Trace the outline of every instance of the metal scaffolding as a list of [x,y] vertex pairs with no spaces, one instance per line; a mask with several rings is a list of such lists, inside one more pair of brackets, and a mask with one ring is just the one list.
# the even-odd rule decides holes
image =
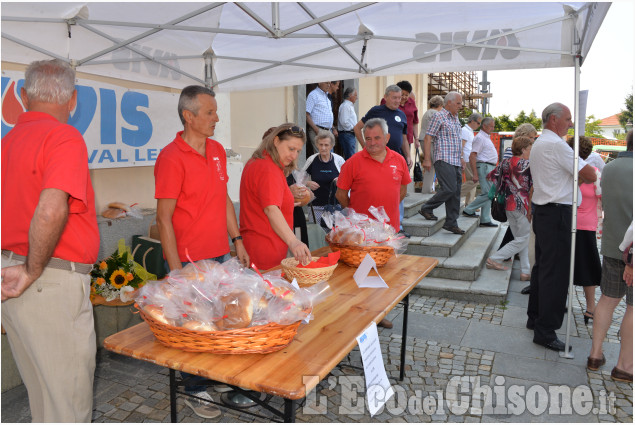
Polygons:
[[477,72],[471,71],[469,72],[429,73],[428,88],[428,98],[438,95],[444,96],[451,91],[456,91],[462,94],[463,97],[464,107],[473,110],[480,110],[480,105],[484,96],[479,92]]

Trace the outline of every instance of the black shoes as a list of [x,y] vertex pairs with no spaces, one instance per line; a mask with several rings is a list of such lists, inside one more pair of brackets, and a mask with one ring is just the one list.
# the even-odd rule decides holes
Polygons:
[[411,235],[409,233],[405,232],[406,231],[402,229],[402,230],[399,231],[398,234],[402,235],[406,238],[411,238]]
[[491,222],[486,222],[488,223],[480,223],[479,226],[482,227],[498,227],[498,224],[495,224]]
[[463,210],[462,214],[465,216],[473,218],[478,218],[479,216],[479,215],[475,213],[470,213],[472,214],[465,212],[467,211]]
[[419,212],[424,218],[428,220],[437,221],[438,219],[439,218],[432,213],[421,209]]
[[521,290],[521,294],[526,295],[530,293],[531,289],[531,285],[528,285]]
[[[533,342],[544,347],[554,351],[565,351],[565,343],[560,340],[556,337],[556,339],[552,341],[545,343],[539,342],[535,340],[533,340]],[[569,351],[571,351],[573,347],[569,346]]]
[[449,227],[443,226],[443,229],[455,234],[462,235],[466,232],[465,231],[456,226]]

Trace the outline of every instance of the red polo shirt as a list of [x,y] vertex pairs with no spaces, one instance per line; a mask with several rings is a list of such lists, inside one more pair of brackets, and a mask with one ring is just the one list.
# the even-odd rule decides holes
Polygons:
[[96,262],[99,248],[99,234],[96,218],[94,194],[88,168],[87,148],[80,132],[70,125],[61,123],[50,115],[42,112],[25,112],[19,116],[17,124],[2,140],[2,204],[1,209],[2,249],[10,250],[17,254],[27,256],[29,247],[28,236],[31,221],[39,201],[40,194],[43,189],[52,188],[61,190],[69,194],[68,204],[69,208],[68,221],[53,253],[53,257],[75,262],[89,264]]
[[411,180],[406,162],[403,156],[398,154],[390,149],[386,148],[387,153],[383,162],[379,162],[371,157],[365,149],[353,155],[342,167],[337,184],[338,189],[351,190],[349,207],[360,213],[372,216],[368,211],[369,206],[383,206],[390,219],[390,223],[398,232],[400,225],[399,217],[400,189],[402,185],[407,185]]
[[227,190],[226,151],[218,141],[207,138],[204,157],[183,140],[182,131],[177,133],[175,139],[162,150],[157,159],[154,170],[155,180],[155,199],[176,199],[176,205],[172,218],[179,257],[182,262],[190,261],[186,255],[186,248],[192,261],[217,257],[230,252],[227,234]]
[[272,205],[278,206],[290,228],[293,228],[293,209],[294,200],[282,170],[275,164],[270,156],[265,153],[265,159],[250,159],[245,166],[241,177],[240,194],[240,232],[243,237],[243,242],[251,260],[258,269],[268,269],[278,265],[287,255],[288,246],[274,231],[264,211],[265,207]]

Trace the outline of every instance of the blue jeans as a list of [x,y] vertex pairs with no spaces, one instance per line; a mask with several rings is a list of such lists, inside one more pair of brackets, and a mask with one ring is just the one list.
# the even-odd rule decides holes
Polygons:
[[347,160],[354,154],[356,153],[357,147],[357,141],[354,133],[351,133],[342,131],[338,133],[338,140],[341,146],[344,159]]
[[488,195],[490,189],[493,183],[489,181],[486,177],[496,166],[482,162],[477,164],[477,169],[481,193],[463,210],[471,214],[475,212],[478,208],[481,208],[480,223],[491,223],[491,201]]
[[[207,378],[202,377],[195,375],[189,374],[184,372],[180,372],[182,379],[186,379],[191,380],[190,385],[185,385],[184,391],[190,393],[196,393],[207,390],[207,386],[197,384],[207,380]],[[223,255],[209,259],[217,262],[222,263],[232,258],[229,253]],[[165,261],[165,268],[169,274],[170,269],[167,261]],[[184,267],[190,262],[182,262],[182,266]]]

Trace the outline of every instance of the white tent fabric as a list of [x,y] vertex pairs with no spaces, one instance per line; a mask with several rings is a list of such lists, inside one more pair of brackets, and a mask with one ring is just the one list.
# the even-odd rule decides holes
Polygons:
[[3,3],[2,7],[2,61],[22,63],[55,57],[71,61],[81,72],[177,88],[207,82],[220,91],[247,90],[376,75],[574,66],[574,57],[579,55],[583,61],[611,3],[512,2],[492,3],[379,2],[375,3],[333,2],[313,3],[280,2],[228,3],[121,3],[99,2],[77,3]]

